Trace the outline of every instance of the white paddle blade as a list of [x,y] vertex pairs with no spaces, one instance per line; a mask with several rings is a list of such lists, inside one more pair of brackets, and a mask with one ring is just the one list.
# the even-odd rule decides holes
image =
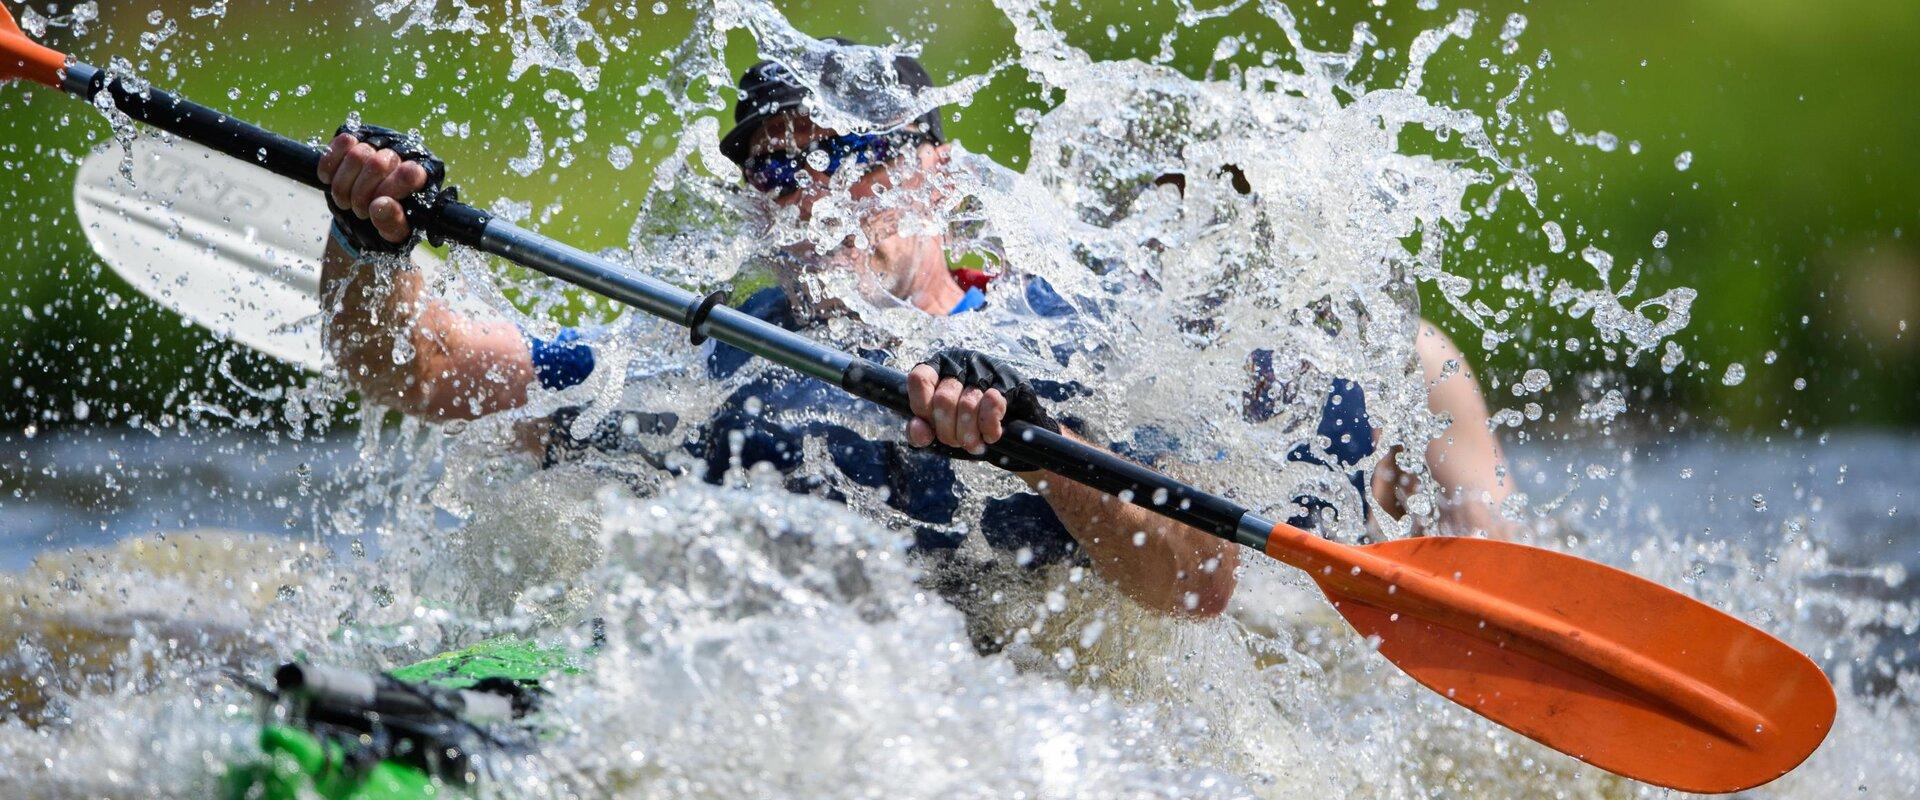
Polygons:
[[78,216],[88,239],[99,256],[138,291],[216,334],[317,373],[329,363],[322,342],[318,287],[329,212],[319,191],[261,168],[184,141],[163,141],[142,135],[131,145],[131,182],[121,172],[125,152],[112,142],[97,149],[82,162],[74,192]]

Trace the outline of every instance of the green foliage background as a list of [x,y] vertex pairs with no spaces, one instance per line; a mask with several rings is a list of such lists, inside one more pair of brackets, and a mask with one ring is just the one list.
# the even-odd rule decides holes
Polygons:
[[[1912,239],[1920,207],[1920,4],[1890,0],[1617,0],[1549,3],[1474,2],[1421,11],[1412,0],[1295,5],[1315,48],[1345,51],[1354,23],[1366,20],[1380,41],[1369,86],[1396,84],[1411,37],[1469,8],[1481,16],[1473,40],[1448,44],[1429,66],[1427,96],[1492,117],[1493,102],[1513,88],[1515,68],[1551,54],[1514,111],[1532,132],[1507,148],[1538,166],[1546,213],[1565,224],[1575,243],[1562,255],[1546,251],[1535,216],[1513,203],[1478,228],[1472,247],[1456,244],[1452,270],[1477,279],[1474,295],[1500,308],[1500,275],[1534,263],[1588,286],[1593,272],[1573,256],[1587,242],[1645,266],[1638,298],[1681,284],[1699,289],[1692,325],[1677,338],[1695,363],[1666,375],[1650,357],[1631,367],[1590,346],[1575,354],[1547,342],[1591,333],[1591,324],[1539,309],[1514,322],[1526,343],[1480,353],[1477,334],[1430,297],[1424,306],[1498,380],[1538,366],[1560,376],[1628,379],[1653,431],[1716,429],[1766,436],[1861,425],[1913,428],[1920,418],[1920,253]],[[599,89],[587,93],[571,75],[533,70],[515,80],[506,34],[394,33],[402,18],[379,20],[371,2],[233,1],[223,15],[195,15],[195,0],[111,3],[85,34],[55,28],[46,41],[98,65],[122,54],[158,84],[293,135],[326,133],[356,109],[369,121],[425,130],[469,199],[512,198],[533,203],[535,228],[590,249],[623,245],[670,123],[644,129],[639,120],[666,107],[636,90],[662,70],[659,56],[689,30],[689,11],[628,2],[591,4],[586,15],[609,40]],[[0,87],[0,160],[9,186],[0,192],[0,428],[248,415],[267,406],[235,385],[269,386],[296,378],[289,370],[209,338],[129,290],[90,255],[70,206],[74,164],[108,129],[92,111],[44,89]],[[919,41],[936,79],[982,71],[1011,54],[1011,26],[986,0],[830,2],[779,3],[801,30],[869,41]],[[1062,4],[1054,14],[1073,42],[1101,58],[1152,57],[1179,10],[1170,3],[1141,1]],[[1050,105],[1014,67],[956,113],[947,130],[970,147],[1018,165],[1028,144],[1015,110]],[[1281,40],[1252,4],[1181,34],[1172,63],[1191,75],[1207,74],[1217,40],[1234,33],[1270,49]],[[572,159],[521,178],[504,163],[528,150],[527,117],[554,143],[576,110],[587,116]],[[1546,119],[1559,109],[1580,133],[1613,132],[1623,144],[1610,154],[1550,133]],[[1517,55],[1501,54],[1498,32],[1513,11],[1529,18]],[[633,130],[643,130],[632,167],[617,169],[606,155]],[[481,13],[488,25],[525,27],[518,2]],[[753,58],[750,39],[736,33],[728,53],[737,70]],[[1730,361],[1745,365],[1747,381],[1729,388],[1720,379]],[[179,30],[150,51],[138,39],[172,24]],[[1673,163],[1682,150],[1694,157],[1686,172]],[[1659,230],[1671,236],[1664,250],[1649,244]],[[43,15],[68,9],[34,2]]]

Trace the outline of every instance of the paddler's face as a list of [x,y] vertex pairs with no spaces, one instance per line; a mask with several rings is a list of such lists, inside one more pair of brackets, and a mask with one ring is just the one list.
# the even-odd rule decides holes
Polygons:
[[[850,163],[841,167],[841,173],[853,172],[853,180],[845,186],[846,197],[856,202],[867,200],[896,188],[916,188],[924,184],[926,171],[943,166],[946,154],[945,145],[919,144],[911,151],[891,153],[887,159],[878,163]],[[780,154],[805,154],[815,144],[838,135],[838,131],[815,125],[807,116],[789,113],[776,116],[761,127],[749,144],[749,164],[757,157]],[[808,159],[795,176],[797,188],[786,191],[776,188],[762,190],[770,201],[782,207],[798,207],[801,222],[810,221],[814,203],[837,192],[837,180]],[[748,175],[749,186],[754,182]]]
[[[907,232],[936,215],[941,183],[934,178],[947,166],[947,144],[912,143],[872,160],[842,157],[839,170],[831,175],[821,168],[824,152],[795,170],[765,168],[777,159],[803,153],[838,134],[800,115],[782,114],[763,125],[750,142],[743,178],[771,204],[797,210],[799,221],[811,230],[820,222],[819,233],[840,239],[832,242],[796,241],[782,248],[787,258],[777,263],[776,274],[803,305],[827,310],[838,306],[834,290],[818,297],[820,286],[805,276],[855,276],[858,292],[877,304],[889,295],[896,299],[910,297],[915,276],[927,269],[931,258],[944,268],[940,234]],[[836,217],[858,220],[861,236],[849,235],[843,223],[814,219],[815,205],[832,198]]]

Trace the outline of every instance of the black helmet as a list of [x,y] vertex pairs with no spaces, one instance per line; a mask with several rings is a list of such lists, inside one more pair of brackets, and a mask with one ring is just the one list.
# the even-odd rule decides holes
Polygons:
[[[765,121],[778,114],[804,105],[810,93],[784,64],[764,59],[751,67],[738,80],[740,96],[734,108],[735,125],[721,140],[721,152],[737,164],[745,162],[752,136]],[[930,75],[918,60],[910,56],[898,55],[892,61],[894,76],[900,86],[917,92],[933,87]],[[933,108],[917,118],[929,140],[936,143],[944,141],[939,108]],[[829,92],[837,92],[840,87],[833,85],[846,73],[837,67],[838,61],[829,60],[820,75],[821,82]],[[830,37],[825,40],[845,47],[859,44],[843,37]]]

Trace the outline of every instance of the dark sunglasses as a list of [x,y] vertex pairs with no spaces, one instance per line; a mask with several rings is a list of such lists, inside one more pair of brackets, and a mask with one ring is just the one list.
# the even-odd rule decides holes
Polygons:
[[809,158],[815,153],[825,153],[827,162],[822,172],[831,177],[846,163],[877,164],[890,160],[896,155],[927,140],[924,134],[906,130],[886,133],[857,133],[826,137],[813,141],[802,151],[783,150],[752,156],[741,164],[747,183],[756,189],[780,197],[785,197],[799,190],[801,175],[810,168]]

